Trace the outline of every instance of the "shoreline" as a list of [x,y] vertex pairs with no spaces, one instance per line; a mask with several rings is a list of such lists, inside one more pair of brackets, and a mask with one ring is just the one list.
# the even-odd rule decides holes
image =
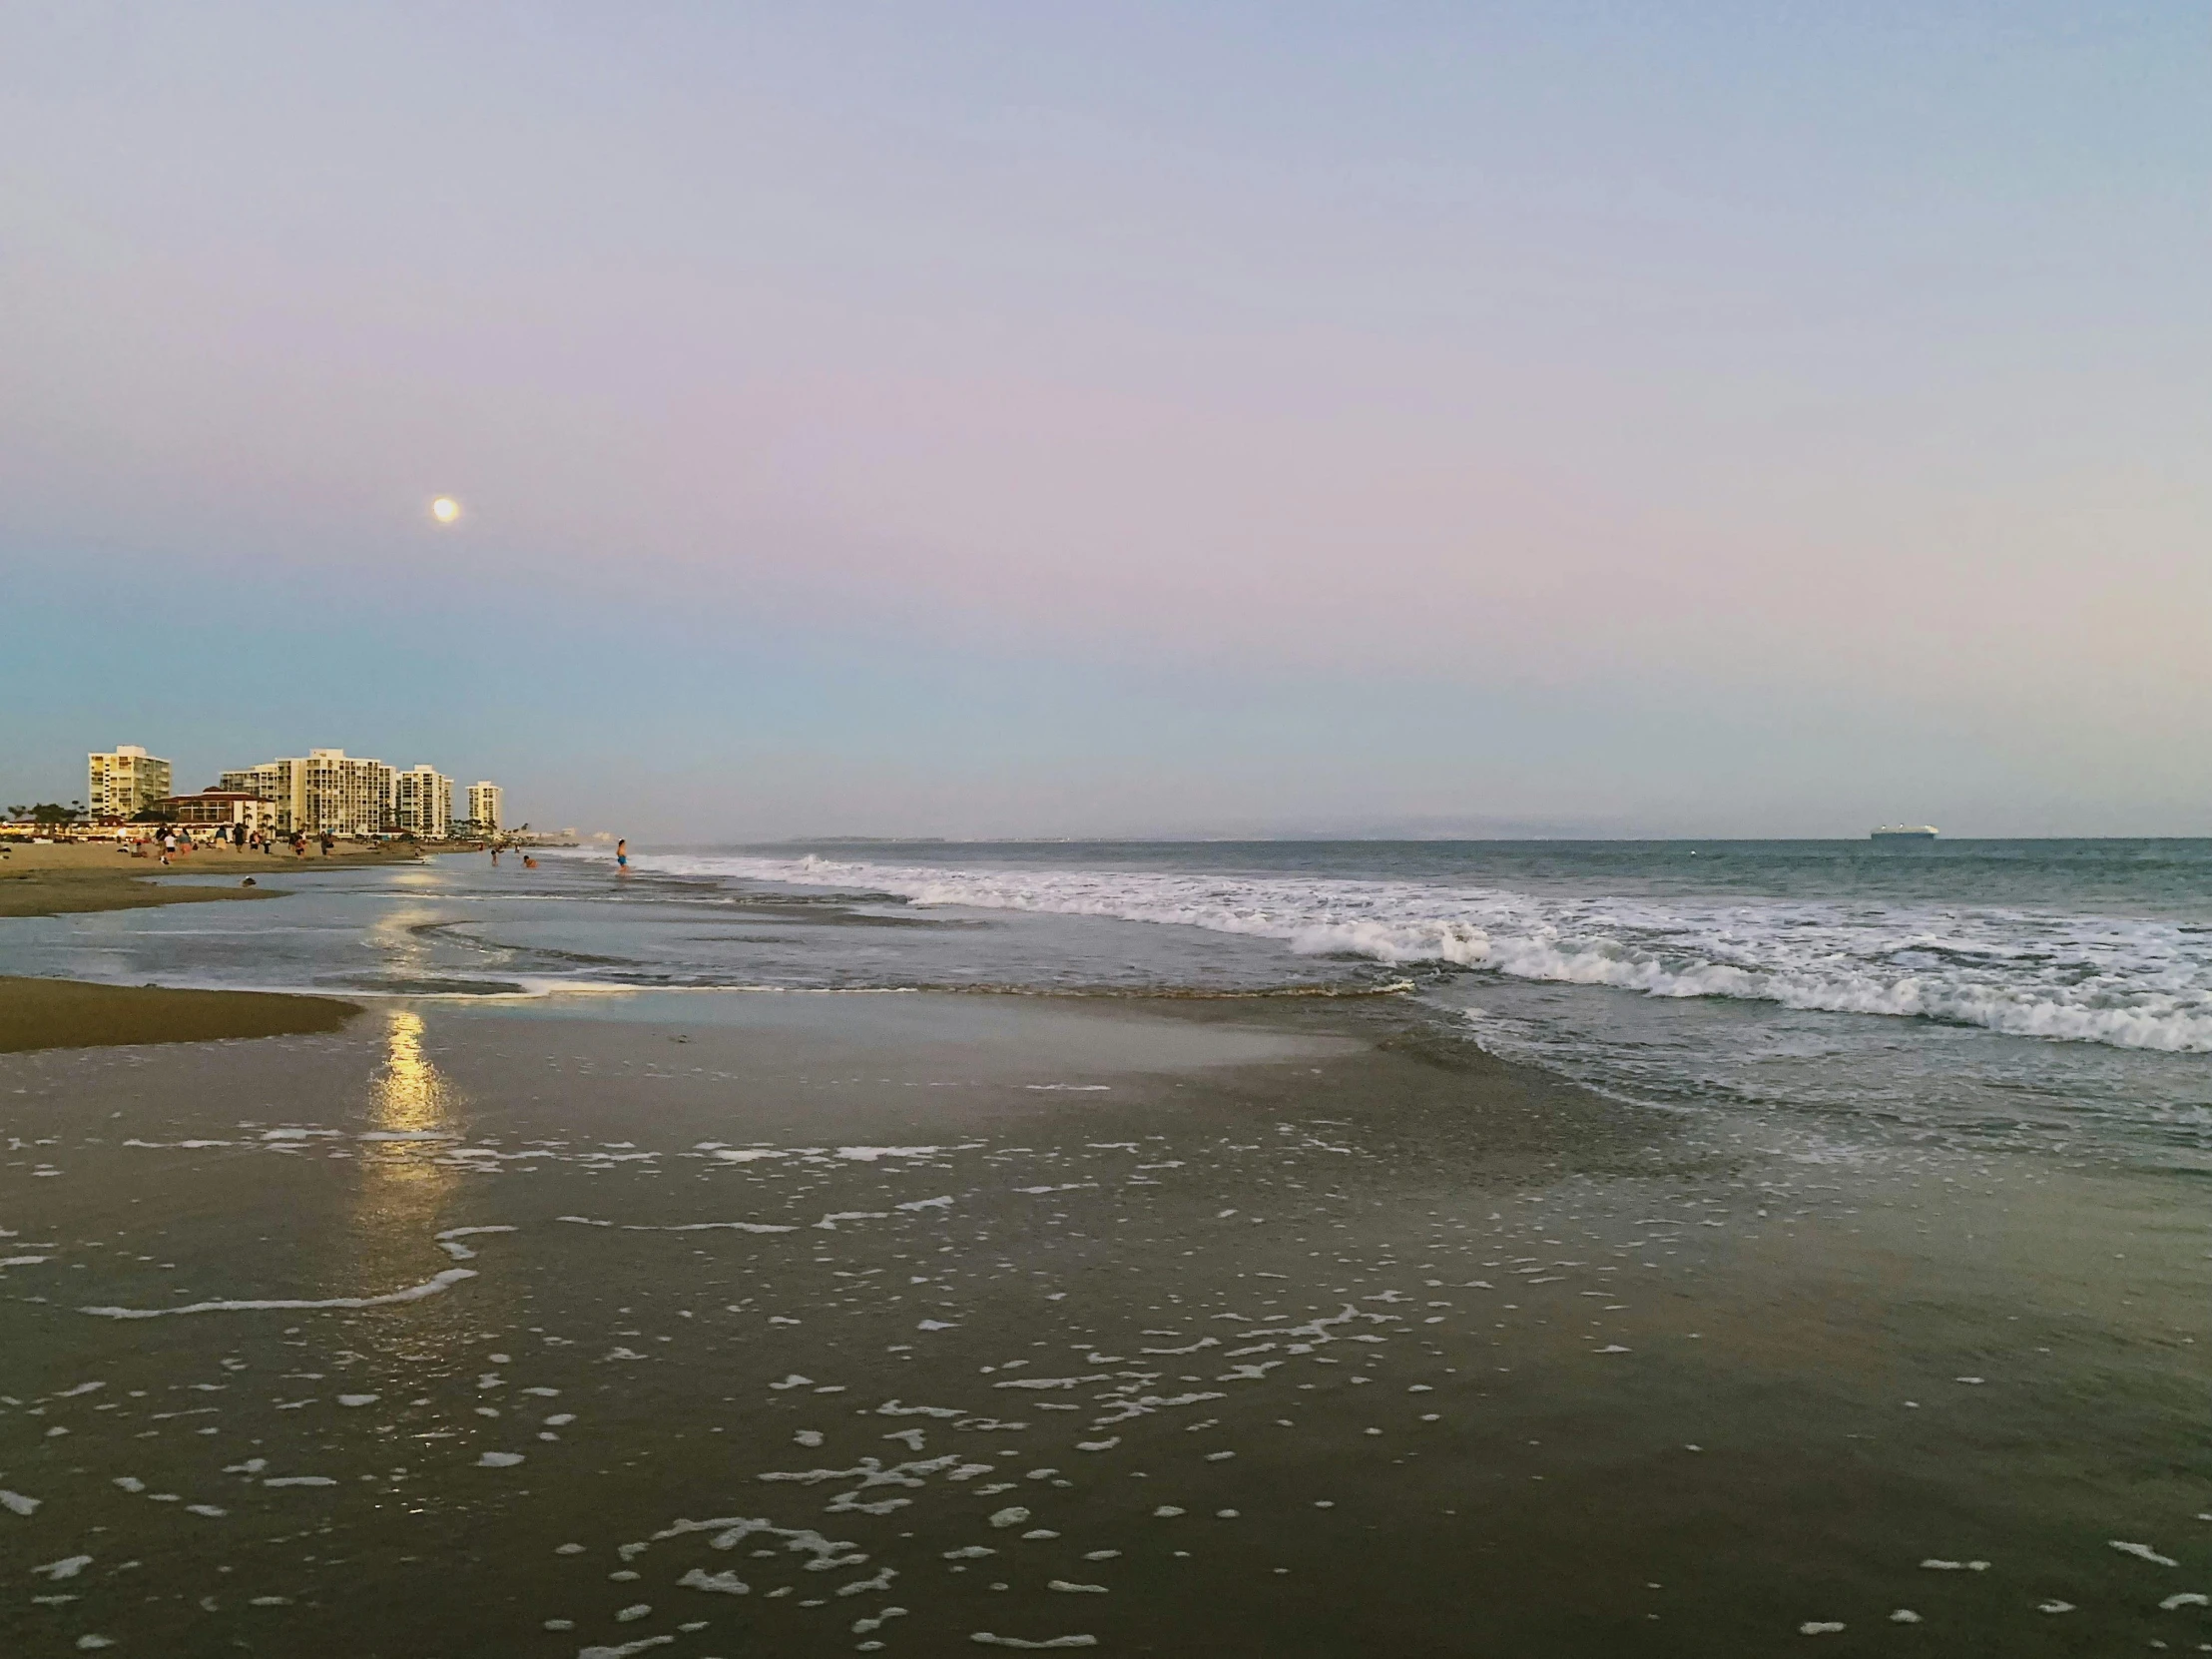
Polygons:
[[[261,881],[302,867],[410,862],[425,856],[415,847],[339,844],[326,858],[317,852],[304,857],[241,850],[226,846],[201,846],[169,866],[117,850],[110,842],[78,842],[47,845],[10,843],[0,857],[0,918],[88,913],[171,904],[279,896],[284,889],[261,886]],[[252,877],[255,886],[216,887],[169,882],[168,877]]]
[[[213,1041],[335,1032],[362,1011],[359,1004],[332,997],[270,991],[186,989],[153,985],[128,986],[57,976],[0,975],[0,1053]],[[0,863],[0,918],[53,917],[197,902],[276,897],[288,890],[260,881],[311,860],[206,845],[168,866],[119,852],[105,843],[78,843],[9,846]],[[326,858],[312,854],[315,864],[381,864],[414,860],[415,848],[340,845]],[[197,884],[215,875],[254,879],[256,885],[215,887]]]

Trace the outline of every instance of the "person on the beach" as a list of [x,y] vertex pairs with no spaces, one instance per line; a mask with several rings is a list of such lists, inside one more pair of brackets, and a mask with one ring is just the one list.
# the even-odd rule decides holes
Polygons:
[[628,863],[626,838],[618,839],[616,850],[616,860],[619,875],[626,875]]

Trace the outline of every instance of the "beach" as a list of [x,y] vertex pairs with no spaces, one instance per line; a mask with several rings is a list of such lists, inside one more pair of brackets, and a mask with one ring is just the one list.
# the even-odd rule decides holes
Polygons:
[[[1235,1655],[1830,1652],[2099,1653],[2212,1639],[2212,1480],[2203,1448],[2205,1239],[2192,1176],[1959,1139],[1849,1146],[1736,1116],[1654,1109],[1482,1051],[1422,998],[1386,989],[1349,994],[716,989],[375,997],[359,1019],[323,1035],[0,1055],[11,1152],[0,1174],[0,1532],[21,1572],[0,1624],[8,1652],[143,1651],[709,1656],[1038,1648]],[[695,931],[721,915],[761,952],[982,949],[977,934],[885,907],[670,882],[618,893]],[[458,926],[423,896],[437,871],[328,876],[329,883],[395,882],[400,961]]]
[[[14,840],[0,842],[0,917],[53,915],[270,895],[260,884],[297,866],[313,863],[371,864],[415,860],[419,852],[406,843],[339,843],[326,858],[317,847],[298,857],[286,845],[275,852],[250,851],[225,845],[200,845],[164,867],[156,851],[137,857],[107,841],[43,843]],[[239,884],[251,876],[254,887]]]
[[[357,1005],[336,999],[255,992],[84,983],[62,977],[0,976],[0,1051],[204,1041],[334,1030],[359,1011]],[[286,849],[277,855],[214,845],[199,847],[165,867],[153,856],[135,858],[107,843],[10,843],[0,863],[0,917],[52,917],[213,900],[282,896],[282,885],[261,885],[286,863],[306,863]],[[364,866],[415,858],[413,849],[346,844],[333,849],[330,861]]]
[[292,996],[279,993],[212,991],[150,986],[113,986],[47,978],[0,977],[0,1053],[45,1049],[210,1041],[335,1030],[361,1011],[358,1005],[333,998]]
[[1001,1652],[1159,1659],[2212,1659],[2212,506],[2205,6],[0,5],[0,1659],[943,1659]]

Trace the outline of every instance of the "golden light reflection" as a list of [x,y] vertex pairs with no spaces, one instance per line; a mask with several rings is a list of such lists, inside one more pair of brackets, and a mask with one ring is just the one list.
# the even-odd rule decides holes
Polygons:
[[390,1013],[387,1031],[385,1065],[375,1084],[374,1115],[378,1132],[407,1133],[448,1128],[445,1081],[423,1051],[421,1040],[426,1026],[421,1016],[410,1008],[395,1008]]
[[443,1263],[433,1237],[446,1224],[445,1210],[461,1172],[440,1161],[453,1144],[459,1097],[424,1049],[425,1021],[414,1009],[396,1005],[387,1013],[383,1061],[370,1086],[369,1129],[357,1144],[358,1185],[353,1211],[353,1230],[364,1276],[379,1283],[413,1283]]

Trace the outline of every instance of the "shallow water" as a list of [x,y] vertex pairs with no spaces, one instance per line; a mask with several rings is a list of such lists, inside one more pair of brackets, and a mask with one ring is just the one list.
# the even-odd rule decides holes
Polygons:
[[1070,993],[1366,990],[1402,983],[1465,1019],[1468,1038],[1639,1102],[1740,1111],[1831,1133],[1882,1138],[1931,1132],[2070,1151],[2085,1146],[2165,1168],[2212,1167],[2212,841],[1956,842],[1887,851],[1861,843],[855,844],[643,854],[627,882],[601,857],[548,854],[535,872],[473,856],[377,870],[279,869],[293,896],[249,906],[190,906],[0,923],[0,968],[111,979],[398,994],[510,997],[739,986],[800,990],[1000,987]]

